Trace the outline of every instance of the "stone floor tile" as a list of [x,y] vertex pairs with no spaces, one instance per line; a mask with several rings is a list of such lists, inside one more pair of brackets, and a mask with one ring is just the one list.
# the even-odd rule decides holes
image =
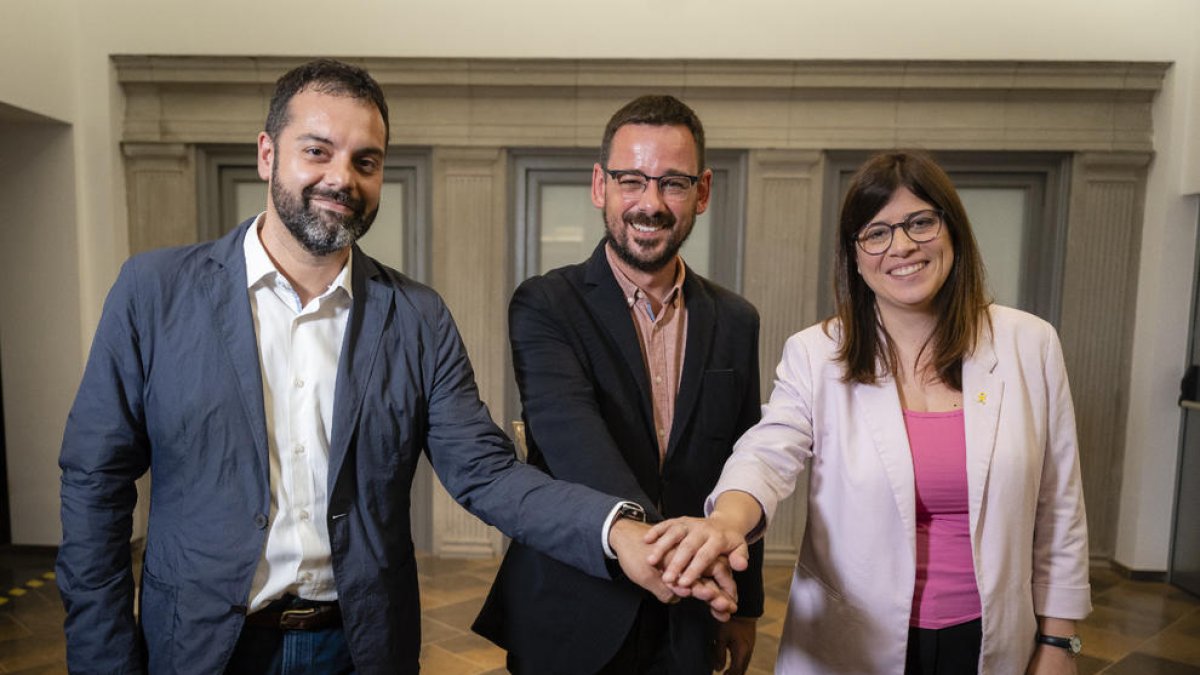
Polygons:
[[481,608],[484,598],[482,594],[480,596],[460,602],[432,609],[425,612],[426,616],[466,632],[470,632],[470,628]]
[[1181,663],[1141,653],[1134,653],[1109,667],[1103,671],[1103,675],[1200,675],[1200,667]]
[[1114,662],[1130,654],[1144,642],[1145,637],[1137,637],[1116,631],[1095,627],[1090,618],[1078,625],[1078,632],[1083,641],[1083,654],[1108,662]]
[[444,640],[438,642],[437,646],[487,669],[504,668],[506,660],[506,652],[486,639],[472,633]]
[[1109,666],[1112,662],[1090,656],[1085,653],[1080,655],[1076,659],[1076,664],[1078,675],[1095,675],[1102,672],[1104,668]]
[[422,644],[430,644],[456,637],[463,635],[464,631],[437,620],[431,618],[426,615],[422,617],[421,627],[422,633]]
[[[0,610],[0,644],[6,643],[12,641],[19,641],[32,636],[33,632],[22,622],[17,619],[11,609],[5,608]],[[10,647],[4,647],[5,651]]]
[[487,670],[436,645],[425,645],[422,649],[420,659],[422,675],[476,675]]
[[1196,623],[1200,623],[1195,617],[1200,617],[1200,611],[1193,612],[1191,625],[1184,618],[1152,637],[1139,647],[1137,651],[1159,657],[1195,666],[1200,666],[1200,641],[1194,633]]

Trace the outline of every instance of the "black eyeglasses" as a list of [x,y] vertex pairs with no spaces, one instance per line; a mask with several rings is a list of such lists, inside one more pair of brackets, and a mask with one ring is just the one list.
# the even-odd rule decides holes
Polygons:
[[880,255],[886,252],[892,244],[895,229],[902,228],[907,236],[915,243],[925,243],[933,240],[939,235],[943,220],[942,213],[936,210],[922,210],[909,215],[901,222],[892,224],[877,222],[866,225],[854,238],[861,250],[868,255]]
[[651,181],[657,181],[658,189],[664,199],[677,201],[686,198],[699,180],[699,176],[683,174],[671,174],[660,176],[651,176],[636,170],[612,170],[604,168],[605,173],[616,181],[622,195],[626,199],[635,199],[641,197]]

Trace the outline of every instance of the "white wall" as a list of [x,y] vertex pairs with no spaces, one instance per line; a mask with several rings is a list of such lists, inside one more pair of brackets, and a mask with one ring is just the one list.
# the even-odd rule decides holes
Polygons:
[[[860,59],[1142,60],[1175,62],[1166,90],[1155,105],[1156,153],[1148,187],[1124,487],[1117,560],[1138,569],[1165,569],[1179,417],[1173,400],[1185,356],[1198,199],[1183,196],[1200,190],[1200,4],[1193,0],[1058,0],[1011,0],[989,3],[942,0],[831,2],[791,0],[743,0],[734,11],[726,1],[694,0],[679,12],[639,0],[608,0],[601,4],[555,0],[513,0],[497,3],[468,0],[357,0],[333,6],[309,0],[212,0],[205,2],[166,0],[5,0],[22,8],[0,36],[19,36],[17,46],[0,46],[0,57],[46,60],[31,70],[32,80],[6,70],[0,81],[0,98],[72,118],[72,99],[81,102],[74,119],[81,300],[79,351],[86,347],[104,295],[127,249],[123,185],[118,143],[121,100],[107,59],[110,54],[233,54],[374,56]],[[38,40],[63,29],[74,38],[72,51],[43,47]]]

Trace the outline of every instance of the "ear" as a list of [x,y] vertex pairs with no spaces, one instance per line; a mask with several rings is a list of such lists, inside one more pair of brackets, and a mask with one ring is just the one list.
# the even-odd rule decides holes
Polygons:
[[701,175],[697,185],[697,192],[698,199],[696,209],[696,215],[704,213],[708,206],[711,195],[711,189],[713,174],[712,169],[705,169]]
[[257,141],[257,162],[258,174],[263,181],[270,181],[275,152],[271,138],[265,131],[259,133]]
[[591,188],[591,197],[593,205],[598,208],[603,209],[605,205],[606,186],[608,176],[598,162],[593,167],[592,183]]

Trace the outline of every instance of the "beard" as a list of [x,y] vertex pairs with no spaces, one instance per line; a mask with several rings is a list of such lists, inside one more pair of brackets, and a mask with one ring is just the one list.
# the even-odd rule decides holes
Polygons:
[[[278,162],[272,165],[271,195],[277,214],[297,242],[309,253],[316,256],[326,256],[350,246],[368,231],[378,212],[378,207],[368,213],[364,199],[353,197],[349,191],[322,189],[316,186],[309,186],[302,189],[298,195],[285,189],[278,177]],[[350,213],[340,214],[312,207],[311,200],[315,197],[328,199],[351,209]]]
[[[605,211],[606,239],[619,259],[634,269],[649,273],[657,272],[673,261],[691,233],[695,218],[694,214],[679,220],[670,210],[654,214],[634,213],[619,216],[620,220],[614,223],[618,216],[611,216]],[[634,236],[633,225],[641,225],[665,229],[668,235],[665,244],[661,250],[644,254],[636,250],[631,240]]]

